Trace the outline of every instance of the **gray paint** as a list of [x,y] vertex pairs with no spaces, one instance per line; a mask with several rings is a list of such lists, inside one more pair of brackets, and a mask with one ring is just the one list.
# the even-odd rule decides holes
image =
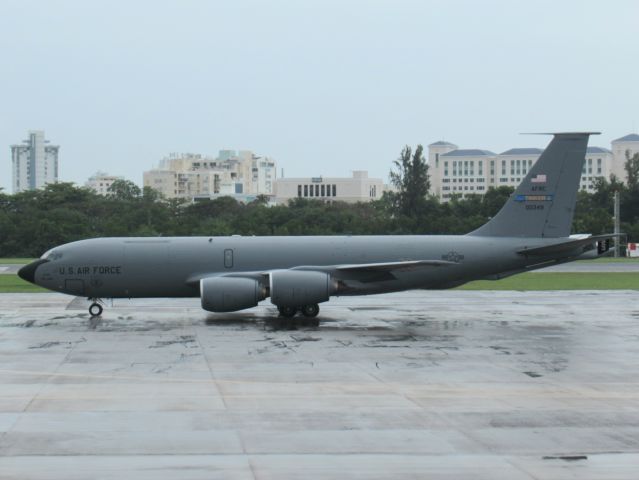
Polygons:
[[[575,259],[587,251],[592,252],[596,240],[586,244],[568,238],[575,200],[589,133],[557,134],[532,170],[495,218],[471,234],[462,236],[326,236],[300,237],[238,237],[102,238],[78,241],[57,247],[44,255],[43,259],[22,269],[20,276],[52,290],[95,298],[144,297],[200,297],[200,280],[212,277],[240,277],[255,279],[268,292],[274,271],[300,271],[300,280],[306,278],[301,271],[314,271],[329,274],[332,283],[331,293],[335,295],[361,295],[415,289],[437,289],[450,288],[473,280],[485,278],[494,279]],[[531,252],[525,250],[555,244],[566,244],[564,248]],[[533,198],[521,200],[522,196],[550,195],[552,200],[543,202]],[[542,174],[547,176],[545,182],[532,182]]]

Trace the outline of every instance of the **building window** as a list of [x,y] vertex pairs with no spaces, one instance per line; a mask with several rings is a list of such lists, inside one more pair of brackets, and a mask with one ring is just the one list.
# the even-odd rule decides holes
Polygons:
[[300,197],[302,196],[302,186],[300,185],[298,185],[297,190],[297,196]]
[[304,185],[304,197],[308,197],[308,185]]
[[319,193],[319,185],[316,184],[315,187],[315,196],[318,196],[316,197],[320,196]]
[[326,196],[325,193],[325,186],[323,183],[321,186],[321,195],[322,197]]
[[336,186],[334,183],[332,186],[332,196],[335,197],[336,197]]
[[506,161],[504,160],[502,160],[501,173],[503,175],[507,174],[506,173]]

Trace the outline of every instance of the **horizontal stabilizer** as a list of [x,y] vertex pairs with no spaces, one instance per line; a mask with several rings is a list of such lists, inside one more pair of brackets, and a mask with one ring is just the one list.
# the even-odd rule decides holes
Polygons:
[[605,235],[590,236],[585,238],[581,238],[568,241],[540,247],[527,248],[517,251],[518,254],[526,256],[547,256],[561,254],[582,248],[584,252],[590,249],[584,247],[591,247],[595,242],[625,236],[625,234],[603,234]]

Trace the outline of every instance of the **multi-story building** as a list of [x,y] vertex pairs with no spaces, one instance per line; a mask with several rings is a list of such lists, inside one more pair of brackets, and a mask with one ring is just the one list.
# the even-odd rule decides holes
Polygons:
[[144,173],[144,185],[159,191],[166,198],[181,198],[195,200],[225,196],[234,196],[243,200],[249,200],[259,195],[273,196],[274,192],[274,183],[276,179],[276,165],[273,159],[258,156],[249,151],[221,150],[216,158],[209,157],[198,154],[173,154],[162,160],[157,168]]
[[109,189],[113,183],[117,180],[123,180],[124,178],[120,176],[115,176],[109,175],[104,172],[98,171],[88,179],[88,180],[85,184],[85,186],[93,190],[97,193],[101,195],[105,196],[109,194]]
[[364,202],[380,199],[384,190],[384,184],[381,179],[369,178],[367,171],[353,171],[352,177],[340,177],[330,178],[321,176],[302,178],[281,178],[276,181],[276,201],[281,204],[295,198],[303,198],[318,199],[326,201],[342,201],[351,203]]
[[625,163],[627,158],[626,155],[631,157],[639,152],[639,134],[632,133],[611,141],[612,153],[614,159],[612,173],[619,179],[626,181]]
[[[483,195],[491,187],[507,186],[517,187],[544,151],[538,148],[513,148],[498,154],[488,150],[474,149],[459,149],[455,144],[440,141],[429,145],[428,159],[431,184],[431,192],[445,202],[454,195],[465,196],[471,194]],[[625,173],[621,174],[625,160],[625,150],[639,151],[639,135],[632,134],[613,141],[613,146],[618,152],[595,146],[587,148],[585,161],[580,182],[580,189],[586,191],[594,191],[594,180],[598,177],[609,179],[612,173],[625,180]]]
[[28,132],[28,139],[24,140],[21,144],[11,145],[12,159],[13,187],[14,193],[41,188],[50,183],[56,183],[58,180],[58,160],[59,146],[54,145],[50,145],[48,140],[45,140],[44,131],[35,130]]

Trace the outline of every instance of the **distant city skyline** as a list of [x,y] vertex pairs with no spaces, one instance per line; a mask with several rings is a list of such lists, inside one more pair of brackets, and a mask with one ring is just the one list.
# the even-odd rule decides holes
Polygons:
[[149,2],[47,2],[27,0],[0,3],[0,41],[3,46],[3,75],[0,79],[0,187],[11,193],[11,145],[21,140],[27,130],[42,130],[61,148],[59,179],[82,185],[98,168],[142,184],[142,175],[169,152],[213,153],[226,148],[259,152],[274,158],[289,178],[316,174],[348,178],[353,170],[368,170],[371,177],[386,178],[402,147],[448,139],[463,148],[489,149],[497,152],[518,147],[545,147],[547,137],[519,136],[519,132],[595,130],[604,134],[591,139],[590,145],[608,147],[613,139],[636,131],[639,123],[639,46],[634,33],[639,4],[634,1],[509,2],[333,1]]

